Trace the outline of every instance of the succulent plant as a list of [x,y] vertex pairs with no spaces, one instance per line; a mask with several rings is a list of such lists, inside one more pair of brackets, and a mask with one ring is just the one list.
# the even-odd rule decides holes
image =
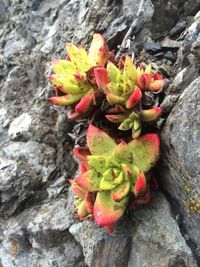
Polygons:
[[142,122],[150,122],[154,121],[159,118],[162,112],[162,108],[160,107],[156,107],[146,110],[141,110],[136,112],[134,111],[130,112],[126,112],[118,114],[112,115],[106,115],[106,118],[110,121],[121,125],[117,128],[122,131],[132,130],[132,137],[133,139],[139,137],[141,133],[142,129]]
[[142,90],[156,91],[160,91],[162,88],[164,84],[164,80],[162,75],[156,72],[152,73],[151,74],[152,70],[151,65],[150,63],[145,69],[142,64],[137,68],[137,74],[136,83],[140,88]]
[[68,55],[65,60],[53,60],[52,64],[53,68],[54,74],[50,76],[50,80],[55,86],[56,90],[62,93],[61,97],[57,95],[49,99],[53,104],[57,105],[66,106],[76,104],[74,111],[76,114],[75,118],[80,114],[86,113],[89,108],[95,101],[94,88],[90,83],[87,77],[87,72],[91,69],[97,66],[104,66],[107,61],[109,56],[109,52],[108,47],[102,35],[98,34],[94,34],[93,38],[88,54],[85,49],[81,47],[77,47],[71,43],[67,43],[66,47]]
[[137,198],[146,192],[148,183],[145,175],[153,167],[157,160],[159,155],[159,138],[157,134],[147,134],[142,136],[127,143],[123,141],[118,144],[107,134],[94,126],[90,125],[87,132],[87,142],[88,148],[84,148],[78,147],[74,149],[74,153],[81,163],[80,175],[77,179],[71,180],[72,187],[75,193],[78,197],[76,204],[77,211],[80,219],[86,219],[94,217],[94,219],[97,225],[102,226],[111,231],[112,225],[121,218],[125,210],[131,195]]
[[137,77],[136,68],[129,56],[126,56],[123,72],[118,68],[111,62],[108,61],[107,68],[95,68],[94,72],[99,89],[105,94],[107,100],[111,106],[116,105],[114,104],[119,104],[129,109],[131,108],[141,100],[142,94],[140,88],[136,85],[136,81]]
[[[79,160],[80,175],[75,179],[70,179],[71,186],[75,194],[75,204],[78,216],[80,220],[94,219],[96,224],[105,228],[111,233],[113,224],[121,218],[130,202],[139,204],[143,204],[149,201],[150,191],[150,184],[151,169],[158,159],[160,142],[159,137],[156,133],[148,133],[141,136],[142,128],[142,124],[154,121],[161,115],[162,109],[151,104],[145,104],[145,96],[151,94],[144,91],[149,91],[157,93],[162,89],[164,82],[163,76],[156,72],[152,72],[151,64],[144,68],[143,65],[136,67],[128,55],[117,63],[112,59],[113,55],[109,50],[104,38],[99,34],[94,34],[92,42],[88,52],[82,47],[77,47],[70,43],[66,45],[68,55],[64,60],[53,60],[52,65],[54,74],[50,76],[50,80],[53,84],[57,94],[49,99],[55,105],[68,106],[72,109],[68,113],[68,119],[75,119],[89,116],[90,124],[86,135],[87,147],[77,147],[73,149],[74,154]],[[132,138],[130,142],[111,138],[108,134],[91,124],[92,123],[96,125],[98,119],[98,125],[106,130],[111,125],[114,138],[118,136],[119,131],[125,131],[132,130]],[[124,135],[129,141],[131,137],[129,131]],[[115,124],[108,123],[108,120],[114,123]]]
[[[144,71],[142,66],[136,68],[129,56],[126,56],[122,72],[112,63],[108,61],[107,68],[96,68],[94,71],[98,87],[105,95],[108,101],[111,106],[116,106],[114,114],[109,114],[105,117],[110,121],[116,123],[120,123],[118,129],[124,131],[132,129],[132,137],[137,138],[141,133],[141,122],[143,121],[147,122],[155,120],[161,115],[162,109],[158,107],[153,108],[148,110],[141,110],[141,104],[138,109],[136,105],[142,101],[142,92],[145,90],[156,91],[161,89],[164,83],[162,75],[155,73],[151,74],[151,65],[148,65]],[[116,112],[119,110],[119,105],[122,106],[120,112]]]

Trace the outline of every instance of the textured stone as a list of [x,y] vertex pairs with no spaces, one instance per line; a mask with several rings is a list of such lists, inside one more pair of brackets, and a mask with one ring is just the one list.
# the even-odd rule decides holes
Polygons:
[[84,266],[84,261],[80,247],[73,238],[67,231],[69,224],[66,214],[72,203],[65,197],[60,196],[60,198],[53,198],[47,203],[27,209],[14,218],[8,220],[5,228],[2,234],[3,241],[0,250],[0,256],[3,266],[9,267],[20,266],[24,267],[31,266],[29,267],[48,266],[46,267],[54,266],[63,267],[70,266],[68,267]]
[[128,267],[148,266],[149,267],[173,267],[184,266],[197,267],[197,264],[193,258],[192,253],[181,234],[176,222],[172,215],[169,204],[163,195],[159,193],[155,195],[150,205],[139,210],[134,213],[132,219],[132,249],[128,265]]
[[86,263],[91,267],[110,267],[119,265],[120,266],[127,266],[131,247],[131,236],[128,232],[128,224],[127,220],[123,220],[118,223],[115,227],[113,234],[108,234],[106,230],[97,226],[94,222],[85,221],[80,223],[74,224],[69,228],[70,233],[74,236],[78,243],[80,243],[83,249],[83,255],[84,253]]
[[[73,193],[67,189],[67,178],[72,177],[76,170],[76,166],[70,153],[72,144],[67,134],[71,129],[73,124],[67,122],[65,109],[53,107],[47,100],[51,90],[47,80],[51,72],[50,62],[52,58],[66,57],[65,42],[71,42],[88,45],[94,32],[102,32],[108,40],[111,49],[116,49],[120,43],[135,17],[140,1],[123,0],[86,0],[82,1],[74,0],[43,1],[35,0],[0,0],[0,7],[0,150],[0,244],[0,266],[7,267],[50,267],[54,266],[63,267],[84,266],[83,253],[88,263],[109,265],[116,264],[126,267],[130,245],[130,236],[127,232],[126,217],[123,225],[119,224],[117,232],[110,236],[90,222],[77,223],[73,202]],[[182,0],[165,1],[161,0],[153,0],[155,9],[150,0],[143,0],[143,14],[139,19],[137,26],[134,30],[135,38],[131,45],[136,52],[158,32],[165,35],[165,30],[174,26],[178,19],[179,14],[186,15],[194,15],[194,11],[198,8],[199,1],[186,0],[182,5]],[[185,38],[178,54],[177,67],[180,72],[183,67],[188,67],[178,86],[170,87],[169,92],[174,94],[175,102],[183,91],[197,75],[197,65],[199,61],[199,19],[197,15],[194,23],[185,33]],[[181,249],[183,260],[192,264],[188,248],[184,245]],[[152,244],[152,260],[164,254],[162,246],[155,250]],[[176,255],[180,255],[168,238],[169,245],[174,249],[169,250],[164,247],[169,253],[165,260],[173,258],[171,254],[173,250]],[[150,220],[144,213],[144,219],[137,223],[138,227],[146,227],[146,220]],[[142,252],[143,244],[134,238],[138,252]],[[178,238],[177,244],[183,244],[182,239]],[[168,213],[168,220],[175,222]],[[177,232],[177,236],[181,236],[177,228],[173,227]],[[118,254],[114,254],[114,250],[118,250]],[[96,253],[92,250],[94,245]],[[154,240],[155,236],[149,236]],[[113,255],[109,259],[108,254]],[[187,66],[192,63],[193,67]],[[101,263],[97,261],[102,258]],[[72,235],[68,231],[69,227]]]
[[1,198],[1,204],[0,208],[2,213],[6,215],[10,215],[14,213],[22,204],[25,204],[25,201],[34,194],[34,191],[38,190],[42,185],[46,183],[56,168],[55,162],[55,150],[52,148],[44,144],[40,144],[36,142],[30,141],[26,143],[24,142],[11,143],[3,148],[3,156],[5,156],[1,158],[0,170],[1,178],[0,182]]
[[200,109],[200,95],[199,91],[200,83],[200,78],[196,78],[183,92],[168,118],[162,133],[163,157],[164,165],[162,170],[162,181],[166,189],[177,204],[178,212],[184,217],[182,222],[192,241],[197,244],[196,251],[200,257],[199,247],[200,233],[199,227],[200,219],[200,178],[199,174],[200,146],[200,127],[199,129],[200,119],[199,115]]

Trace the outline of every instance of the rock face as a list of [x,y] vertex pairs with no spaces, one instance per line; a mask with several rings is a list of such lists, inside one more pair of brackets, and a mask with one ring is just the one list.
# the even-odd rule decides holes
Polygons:
[[[182,51],[187,50],[187,58],[193,58],[193,66],[188,66],[179,73],[177,75],[169,89],[169,95],[177,94],[178,99],[176,104],[168,117],[162,132],[163,156],[163,165],[161,169],[162,173],[161,178],[165,188],[168,192],[170,196],[175,202],[175,206],[182,217],[182,225],[189,236],[187,236],[188,241],[192,242],[197,255],[200,257],[200,230],[198,226],[200,222],[200,177],[199,173],[200,151],[200,131],[199,127],[200,119],[199,115],[200,109],[200,92],[199,94],[200,79],[197,70],[197,63],[200,55],[199,50],[193,48],[198,46],[199,41],[200,13],[195,16],[195,21],[188,30],[183,46]],[[178,63],[183,63],[179,58]]]
[[[169,87],[165,98],[162,104],[168,117],[162,131],[163,147],[163,156],[159,171],[162,172],[162,182],[165,189],[179,208],[178,212],[183,218],[182,223],[186,241],[190,241],[187,246],[167,201],[162,194],[155,195],[151,205],[125,217],[118,225],[113,235],[109,235],[90,222],[78,222],[73,207],[73,194],[68,188],[68,178],[73,176],[76,171],[76,165],[70,153],[73,144],[67,133],[71,131],[73,125],[66,121],[65,110],[54,108],[46,101],[51,92],[48,77],[51,72],[50,65],[51,58],[65,56],[65,42],[69,42],[88,44],[94,32],[101,31],[107,38],[110,48],[116,49],[136,15],[140,1],[123,0],[86,0],[82,1],[74,0],[45,1],[31,0],[1,0],[0,5],[0,151],[0,267],[60,267],[107,266],[136,266],[161,267],[197,266],[191,250],[198,255],[197,247],[200,246],[199,217],[199,144],[198,118],[199,102],[199,82],[197,65],[199,61],[199,14],[191,18],[199,8],[199,1],[185,1],[183,7],[180,0],[168,1],[167,5],[161,0],[143,0],[143,13],[134,32],[135,39],[131,46],[138,54],[143,48],[146,41],[153,53],[160,70],[170,77],[174,60],[177,76]],[[165,32],[173,28],[166,47],[162,48],[162,42],[157,41],[158,32]],[[180,6],[182,11],[182,21],[176,25]],[[158,18],[163,20],[159,28],[157,24]],[[152,58],[151,54],[144,56],[144,60]],[[175,40],[176,34],[182,34],[179,40]],[[177,47],[169,47],[173,43]]]

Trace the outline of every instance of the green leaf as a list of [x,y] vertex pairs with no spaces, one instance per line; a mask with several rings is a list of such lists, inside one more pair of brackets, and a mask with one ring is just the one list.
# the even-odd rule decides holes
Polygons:
[[110,190],[115,188],[116,186],[116,182],[115,182],[113,177],[113,180],[109,180],[105,178],[107,177],[103,177],[101,180],[100,185],[100,189],[103,190]]
[[110,82],[116,83],[121,75],[120,71],[113,63],[109,61],[107,65],[107,69],[108,79]]
[[49,98],[49,99],[54,105],[58,105],[62,106],[69,105],[73,104],[77,102],[81,99],[82,95],[76,94],[77,95],[70,94],[68,94],[63,96],[53,97]]
[[96,155],[109,156],[111,155],[113,151],[116,146],[116,144],[112,138],[110,137],[104,132],[98,128],[92,125],[90,125],[88,129],[86,139],[87,137],[87,143],[90,151],[92,155]]
[[52,62],[53,71],[56,73],[54,74],[65,75],[67,74],[70,75],[74,74],[76,70],[73,63],[71,61],[65,60],[60,60],[54,59]]
[[70,43],[67,43],[66,46],[68,54],[70,58],[71,62],[73,62],[73,63],[75,67],[78,72],[83,72],[87,71],[90,67],[92,67],[90,63],[88,58],[87,53],[84,48],[80,47],[76,47],[76,46]]
[[80,175],[75,181],[82,189],[90,192],[94,192],[99,191],[99,187],[101,179],[101,175],[95,171],[93,170],[89,170]]
[[93,39],[90,47],[88,56],[92,66],[104,66],[108,59],[109,55],[109,51],[108,47],[104,38],[101,34],[94,34],[93,37]]
[[96,224],[102,226],[106,226],[114,223],[118,221],[122,216],[126,208],[128,200],[128,197],[126,197],[122,200],[118,202],[112,200],[110,191],[106,191],[102,192],[98,192],[94,206],[94,217]]
[[130,180],[127,180],[125,181],[119,185],[117,186],[112,190],[111,191],[111,196],[114,201],[118,201],[122,200],[125,196],[127,196],[130,190]]
[[132,158],[134,165],[136,165],[142,172],[146,172],[150,170],[155,164],[159,156],[160,144],[159,136],[156,134],[147,134],[135,139],[128,144],[129,148],[132,152]]
[[108,101],[110,105],[120,104],[124,102],[124,98],[111,93],[107,93],[106,95],[107,101]]
[[87,158],[90,168],[94,169],[96,172],[103,173],[106,169],[106,157],[100,156],[87,156]]
[[113,157],[119,162],[121,163],[123,162],[127,162],[132,163],[132,152],[129,147],[125,142],[121,142],[121,143],[117,145],[113,153]]
[[135,66],[132,61],[132,59],[128,56],[126,56],[124,67],[124,69],[123,76],[125,81],[128,80],[126,81],[130,80],[131,82],[131,87],[133,87],[136,81],[137,77],[137,71]]
[[126,131],[132,128],[133,124],[133,120],[130,118],[125,119],[123,122],[122,122],[118,128],[119,130]]

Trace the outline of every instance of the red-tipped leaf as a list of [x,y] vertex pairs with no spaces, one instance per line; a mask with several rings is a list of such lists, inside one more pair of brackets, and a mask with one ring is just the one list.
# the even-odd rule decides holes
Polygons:
[[80,198],[83,199],[85,198],[86,192],[86,191],[81,188],[76,182],[76,180],[70,179],[69,181],[71,184],[73,190],[75,194],[76,195]]
[[82,98],[78,104],[76,105],[75,110],[78,113],[85,113],[87,110],[88,112],[88,110],[91,105],[93,101],[93,93],[90,93],[88,94]]
[[143,173],[141,172],[140,172],[137,178],[137,180],[134,187],[134,193],[136,196],[140,195],[146,191],[147,186],[146,179]]
[[97,83],[99,89],[103,91],[105,94],[106,92],[106,87],[109,81],[108,82],[107,70],[104,68],[95,68],[94,70],[94,74],[96,79],[96,83]]
[[100,176],[97,172],[90,170],[88,170],[88,171],[82,174],[76,179],[76,183],[82,188],[87,191],[92,192],[94,192],[99,191],[100,187],[99,188],[100,182]]
[[76,158],[82,161],[86,161],[87,160],[87,156],[90,155],[91,155],[91,154],[88,148],[84,147],[83,147],[77,146],[79,147],[75,147],[73,150],[73,154],[77,157]]
[[82,95],[77,94],[77,95],[68,94],[63,96],[53,97],[49,98],[49,101],[55,105],[63,106],[67,105],[71,105],[71,104],[75,103],[80,100]]
[[153,121],[159,118],[162,112],[162,108],[160,107],[154,107],[154,108],[147,110],[142,110],[140,114],[140,119],[145,122]]
[[164,84],[164,80],[156,80],[152,82],[148,85],[150,86],[147,88],[151,91],[160,91],[162,88]]
[[142,93],[139,87],[136,86],[135,90],[129,98],[126,103],[126,108],[129,109],[133,107],[140,101],[142,97]]
[[150,74],[147,74],[145,73],[141,75],[138,77],[138,86],[139,86],[141,90],[147,90],[151,81],[152,78]]
[[111,192],[109,191],[98,192],[97,195],[96,200],[94,206],[94,218],[97,225],[102,226],[106,226],[111,225],[119,220],[122,216],[126,208],[128,198],[124,198],[124,199],[118,202],[113,201],[111,197]]

